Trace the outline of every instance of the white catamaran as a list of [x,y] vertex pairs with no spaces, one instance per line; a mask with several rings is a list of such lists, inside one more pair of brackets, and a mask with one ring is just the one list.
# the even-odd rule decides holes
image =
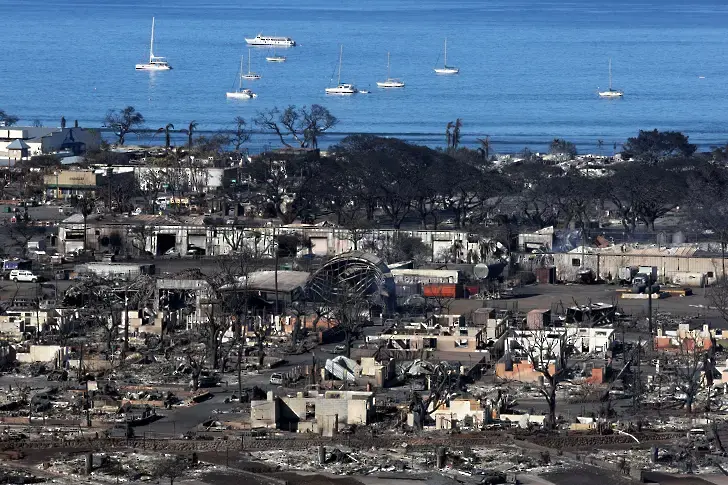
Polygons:
[[450,75],[459,73],[459,68],[451,66],[448,66],[447,61],[447,38],[445,38],[444,49],[444,63],[443,67],[439,68],[434,68],[435,73],[440,74]]
[[387,79],[384,81],[377,82],[377,86],[381,88],[401,88],[405,87],[405,83],[402,81],[397,79],[391,78],[390,73],[390,54],[388,51],[387,56]]
[[154,55],[154,40],[155,18],[153,17],[151,36],[149,59],[148,63],[137,64],[134,68],[137,70],[158,71],[171,70],[172,68],[164,57],[159,57]]
[[243,60],[244,56],[241,56],[240,65],[240,69],[238,75],[238,89],[235,91],[226,93],[226,98],[243,99],[249,99],[257,97],[257,94],[253,93],[250,89],[244,89],[242,84],[243,76]]
[[356,94],[358,91],[354,85],[346,83],[341,83],[341,69],[343,54],[343,45],[341,45],[340,50],[337,86],[328,88],[325,89],[326,94],[347,95]]
[[611,61],[611,57],[609,60],[609,90],[605,91],[598,92],[598,95],[603,98],[616,98],[623,97],[624,95],[623,91],[619,90],[612,89],[612,78]]
[[251,55],[250,50],[249,48],[248,57],[248,73],[242,75],[242,78],[250,80],[257,80],[261,78],[262,77],[258,74],[251,71]]

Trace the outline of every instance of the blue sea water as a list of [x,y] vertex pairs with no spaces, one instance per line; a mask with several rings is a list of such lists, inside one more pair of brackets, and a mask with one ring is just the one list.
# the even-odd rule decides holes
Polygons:
[[[724,0],[461,0],[117,0],[0,0],[3,43],[0,66],[0,108],[21,117],[21,123],[58,123],[61,115],[87,126],[99,126],[107,109],[133,105],[146,116],[148,128],[156,128],[171,122],[179,129],[194,119],[203,131],[227,128],[235,116],[252,118],[259,109],[321,103],[340,119],[336,133],[368,132],[394,135],[433,145],[443,144],[445,123],[461,117],[466,143],[488,133],[498,151],[516,151],[526,146],[539,150],[554,136],[573,140],[582,150],[595,152],[598,138],[609,147],[646,128],[682,130],[703,147],[728,142],[728,3]],[[246,101],[227,100],[224,93],[234,86],[241,54],[248,54],[243,38],[260,33],[293,37],[300,46],[282,51],[289,61],[281,64],[265,63],[266,49],[253,49],[252,66],[263,78],[251,84],[259,98]],[[157,17],[155,54],[167,57],[175,70],[161,73],[135,72],[134,65],[147,57],[152,15]],[[340,43],[344,46],[342,80],[372,91],[368,96],[326,97],[323,89],[334,82]],[[386,54],[391,51],[392,75],[407,82],[403,90],[378,90],[375,82],[386,77]],[[626,92],[624,99],[602,100],[595,91],[608,85],[608,58],[613,62],[614,85]],[[442,59],[444,37],[448,37],[448,62],[461,68],[459,76],[436,76],[431,69]],[[267,143],[272,139],[261,136],[253,144]]]

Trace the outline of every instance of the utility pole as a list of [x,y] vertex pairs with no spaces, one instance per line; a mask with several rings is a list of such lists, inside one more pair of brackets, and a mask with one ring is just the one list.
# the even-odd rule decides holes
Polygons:
[[650,350],[654,350],[653,326],[652,297],[652,292],[653,286],[652,275],[650,274],[647,279],[648,303],[648,319],[649,341]]
[[126,353],[129,349],[129,306],[128,287],[128,283],[124,291],[124,341],[123,346],[124,358],[126,357]]
[[632,361],[635,365],[633,389],[633,408],[636,412],[637,406],[637,397],[641,392],[641,366],[640,368],[641,360],[641,336],[638,341],[636,352],[636,362]]
[[111,176],[113,172],[113,167],[109,166],[108,168],[107,166],[107,175],[108,197],[108,204],[107,208],[110,214],[111,212],[112,214],[111,203]]
[[279,235],[276,235],[275,226],[272,234],[274,235],[273,244],[275,255],[274,281],[275,289],[275,316],[279,316],[279,301],[278,278],[279,254],[279,246],[278,239]]

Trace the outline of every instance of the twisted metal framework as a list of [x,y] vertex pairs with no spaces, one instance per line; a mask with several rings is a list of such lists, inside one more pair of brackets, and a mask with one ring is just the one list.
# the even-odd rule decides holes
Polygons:
[[348,297],[354,297],[365,298],[374,304],[388,307],[394,295],[394,282],[388,267],[381,259],[369,253],[361,251],[352,251],[333,258],[327,262],[313,274],[309,281],[307,289],[310,297],[315,300],[331,303],[336,302]]

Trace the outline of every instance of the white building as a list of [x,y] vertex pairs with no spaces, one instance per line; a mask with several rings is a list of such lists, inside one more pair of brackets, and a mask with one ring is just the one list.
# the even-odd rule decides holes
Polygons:
[[146,191],[152,180],[164,181],[164,184],[177,186],[180,191],[185,191],[204,192],[217,190],[223,186],[223,181],[224,169],[211,167],[162,167],[140,166],[134,168],[135,176],[141,189]]
[[100,131],[94,129],[76,128],[34,127],[0,127],[0,157],[9,157],[12,153],[7,147],[18,139],[28,146],[29,156],[55,153],[65,151],[77,155],[99,148],[101,141]]
[[[615,337],[615,330],[610,327],[557,327],[534,330],[523,330],[517,329],[506,338],[505,351],[509,352],[514,356],[530,361],[530,355],[541,352],[541,358],[553,361],[558,361],[562,351],[567,345],[571,345],[577,353],[592,353],[603,354],[610,349]],[[527,349],[534,349],[530,353]]]

